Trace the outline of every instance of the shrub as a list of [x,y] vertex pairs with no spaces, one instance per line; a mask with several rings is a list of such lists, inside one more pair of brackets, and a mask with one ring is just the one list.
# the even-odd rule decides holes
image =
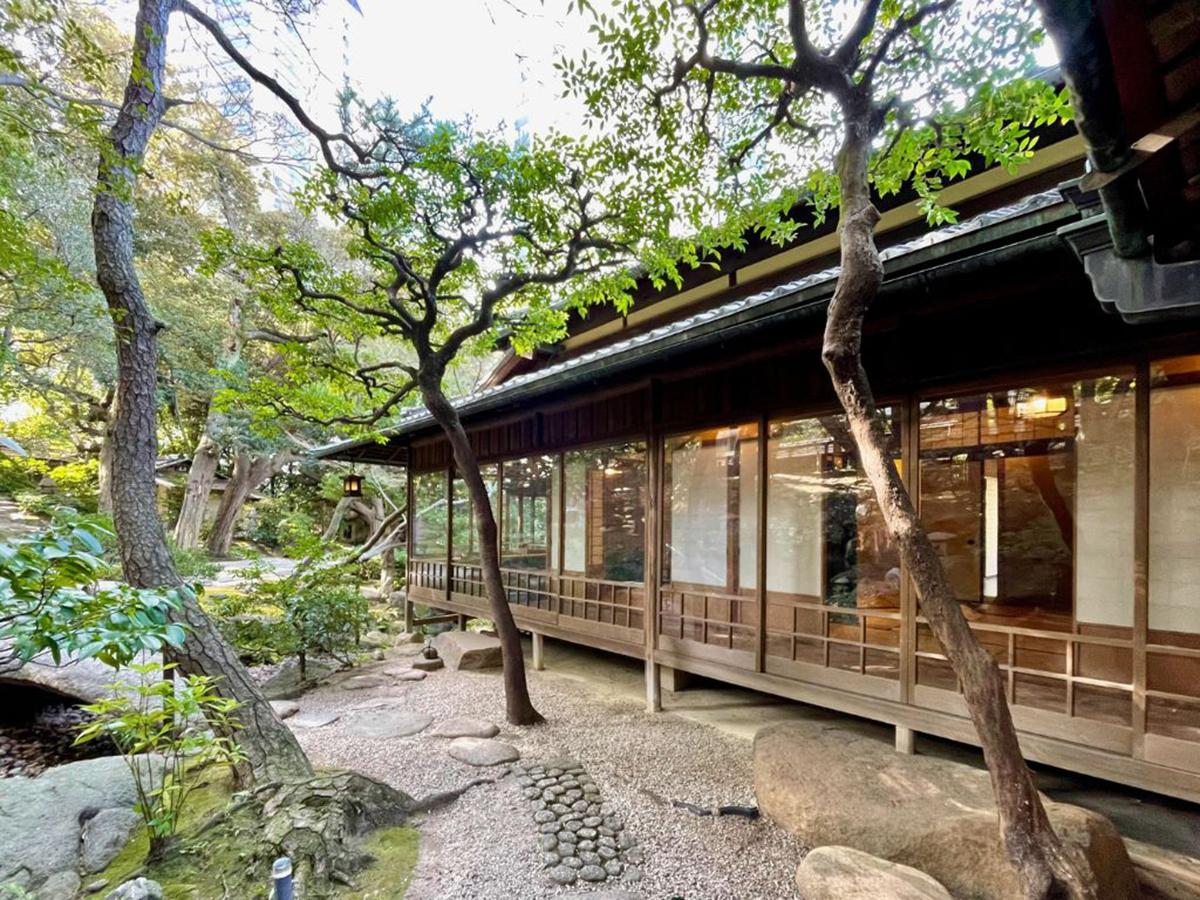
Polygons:
[[244,757],[230,735],[238,724],[233,715],[238,702],[217,695],[212,678],[201,676],[168,679],[164,676],[174,668],[154,663],[129,666],[139,677],[137,683],[114,682],[111,697],[81,707],[95,718],[80,727],[77,745],[107,736],[116,744],[134,780],[137,799],[135,809],[142,817],[149,833],[151,859],[160,857],[174,835],[183,809],[196,783],[193,772],[210,763],[235,763]]
[[177,574],[184,579],[199,579],[204,580],[213,578],[220,570],[220,566],[201,548],[181,548],[168,535],[168,543]]

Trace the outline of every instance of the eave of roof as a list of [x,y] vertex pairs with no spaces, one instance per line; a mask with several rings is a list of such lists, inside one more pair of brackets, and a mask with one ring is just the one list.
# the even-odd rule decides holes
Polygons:
[[[822,310],[834,288],[841,267],[834,266],[749,296],[743,297],[661,326],[475,392],[454,402],[461,416],[473,416],[534,395],[542,391],[560,389],[576,381],[632,366],[646,355],[685,338],[692,345],[703,336],[765,323],[782,311]],[[1028,196],[1015,203],[994,209],[965,221],[928,232],[911,240],[887,248],[881,252],[885,268],[885,285],[936,264],[938,258],[963,252],[976,244],[1019,240],[1024,234],[1076,216],[1075,208],[1057,188]],[[432,426],[433,419],[424,408],[409,409],[380,434],[388,439],[408,435]],[[341,440],[313,450],[315,458],[336,458],[347,451],[380,443],[376,438]]]

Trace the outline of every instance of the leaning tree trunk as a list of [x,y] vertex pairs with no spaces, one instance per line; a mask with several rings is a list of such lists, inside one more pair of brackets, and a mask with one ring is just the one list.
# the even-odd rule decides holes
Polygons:
[[884,519],[915,586],[921,609],[947,656],[960,683],[989,770],[1006,851],[1018,873],[1024,895],[1031,900],[1064,897],[1080,899],[1096,897],[1096,886],[1077,851],[1063,843],[1053,831],[1030,771],[1023,758],[1007,701],[1005,683],[993,658],[976,639],[960,607],[940,559],[891,460],[888,441],[861,358],[863,319],[883,280],[883,267],[873,236],[879,214],[871,202],[867,176],[872,132],[865,119],[848,116],[845,139],[836,165],[841,193],[840,220],[841,270],[827,316],[822,355],[857,447],[860,463],[874,491]]
[[229,553],[238,516],[252,493],[272,476],[295,459],[291,453],[285,452],[253,457],[246,451],[241,451],[237,454],[233,471],[224,491],[214,519],[207,546],[209,554],[215,557],[223,557]]
[[174,529],[174,541],[180,549],[191,549],[198,546],[205,515],[220,456],[220,447],[212,439],[207,426],[195,450],[189,470],[181,505]]
[[98,282],[110,310],[116,337],[118,372],[115,411],[111,427],[113,516],[125,579],[136,587],[179,586],[183,601],[176,619],[189,628],[184,648],[175,655],[183,673],[216,677],[218,690],[242,704],[237,714],[244,727],[237,737],[258,782],[311,777],[313,770],[291,732],[283,725],[189,590],[182,586],[173,565],[155,503],[157,370],[156,322],[145,299],[133,262],[133,199],[137,173],[149,141],[166,105],[162,94],[168,19],[174,4],[168,0],[141,0],[136,18],[132,70],[116,120],[101,150],[92,218],[92,229]]
[[545,720],[532,704],[529,695],[521,639],[508,603],[500,572],[497,523],[477,460],[458,415],[435,378],[420,383],[426,408],[445,433],[452,448],[457,472],[465,481],[478,523],[477,530],[480,542],[481,567],[496,630],[502,650],[507,722],[517,725],[534,724]]

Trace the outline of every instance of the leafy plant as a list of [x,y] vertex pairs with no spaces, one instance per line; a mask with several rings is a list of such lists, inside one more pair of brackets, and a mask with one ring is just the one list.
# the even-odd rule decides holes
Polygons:
[[175,591],[136,589],[124,584],[99,586],[99,580],[106,567],[101,539],[106,533],[93,523],[64,521],[37,535],[0,543],[0,640],[11,642],[5,653],[23,661],[48,651],[57,664],[63,657],[96,658],[115,668],[129,663],[144,651],[156,651],[165,644],[181,646],[186,635],[182,626],[168,621],[169,614],[180,605]]
[[220,566],[201,548],[182,548],[175,544],[173,540],[167,539],[177,573],[181,578],[190,579],[209,579],[215,576],[220,570]]
[[149,832],[150,858],[160,857],[175,834],[181,812],[197,783],[193,772],[210,763],[237,763],[244,757],[231,735],[239,725],[233,714],[240,704],[216,693],[213,679],[204,676],[166,677],[175,666],[152,663],[129,666],[139,679],[133,686],[121,681],[111,685],[112,696],[81,707],[95,718],[82,726],[75,743],[82,744],[107,736],[116,744],[134,780],[137,799],[135,809],[142,817]]

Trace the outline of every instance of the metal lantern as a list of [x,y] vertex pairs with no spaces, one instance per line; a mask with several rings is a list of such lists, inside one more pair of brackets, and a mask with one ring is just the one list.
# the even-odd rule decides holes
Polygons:
[[351,472],[344,477],[343,482],[343,497],[362,497],[362,478],[358,474]]

